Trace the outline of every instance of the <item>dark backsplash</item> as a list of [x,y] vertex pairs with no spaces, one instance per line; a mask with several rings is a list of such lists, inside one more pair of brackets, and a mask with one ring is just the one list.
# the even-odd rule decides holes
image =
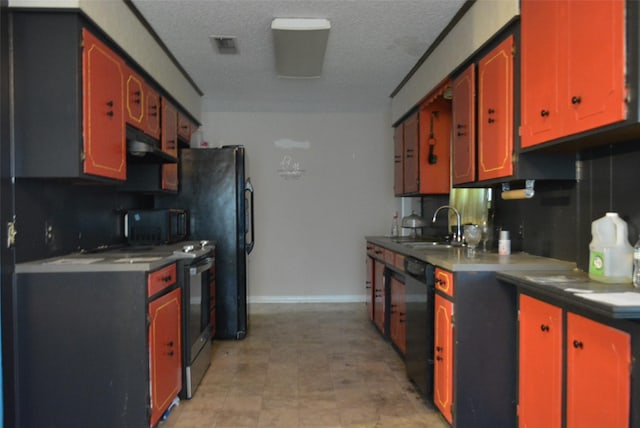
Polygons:
[[580,159],[579,180],[575,182],[535,182],[535,196],[528,200],[501,200],[499,187],[494,188],[495,201],[494,226],[511,232],[512,251],[523,251],[536,255],[577,262],[578,268],[586,271],[588,267],[589,250],[588,246],[591,240],[591,222],[609,211],[617,212],[628,223],[630,244],[635,244],[640,232],[640,204],[636,198],[639,193],[638,186],[640,179],[640,147],[636,141],[587,150],[579,154]]
[[[62,255],[82,249],[90,249],[103,245],[119,243],[123,241],[121,220],[123,211],[132,208],[153,208],[153,196],[116,191],[116,186],[93,184],[78,185],[63,181],[40,179],[16,179],[16,222],[18,231],[16,249],[16,261],[21,262]],[[52,226],[52,238],[47,241],[46,234],[46,226]]]

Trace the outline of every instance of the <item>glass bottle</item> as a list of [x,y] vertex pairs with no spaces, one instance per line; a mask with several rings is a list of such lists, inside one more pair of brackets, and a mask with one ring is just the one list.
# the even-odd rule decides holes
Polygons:
[[640,287],[640,235],[639,238],[636,242],[633,249],[633,263],[632,282],[635,287]]
[[392,223],[391,232],[391,237],[397,237],[399,234],[398,213],[396,212],[395,212]]

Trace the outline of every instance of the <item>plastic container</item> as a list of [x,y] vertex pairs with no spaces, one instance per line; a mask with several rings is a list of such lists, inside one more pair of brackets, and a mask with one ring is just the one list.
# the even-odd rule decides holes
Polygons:
[[633,248],[633,264],[632,279],[632,283],[636,288],[640,288],[640,235]]
[[608,212],[605,216],[592,222],[592,240],[589,246],[590,253],[589,270],[589,277],[594,280],[609,283],[632,283],[633,249],[628,240],[628,232],[627,223],[614,212]]
[[499,255],[510,255],[511,253],[511,242],[509,238],[509,232],[507,231],[501,230],[499,236],[498,247],[498,251]]

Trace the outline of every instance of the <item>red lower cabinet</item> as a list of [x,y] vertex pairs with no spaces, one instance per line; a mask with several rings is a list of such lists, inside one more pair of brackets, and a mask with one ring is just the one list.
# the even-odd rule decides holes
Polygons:
[[151,399],[151,425],[155,426],[172,401],[178,394],[182,387],[181,342],[180,325],[181,303],[181,289],[176,289],[150,302],[148,307],[150,321],[149,334]]
[[366,258],[366,271],[365,294],[365,300],[370,321],[373,321],[374,317],[374,259],[367,255]]
[[[519,347],[519,389],[518,408],[519,428],[601,428],[626,428],[630,426],[631,354],[631,337],[629,333],[612,327],[526,295],[521,294],[519,298],[520,306]],[[566,406],[563,416],[562,401],[562,392],[563,379],[566,390]],[[566,335],[563,335],[563,316],[566,312]],[[562,353],[566,351],[566,367],[562,365]]]
[[567,428],[620,428],[629,426],[630,394],[631,341],[628,333],[572,313],[567,313]]
[[406,293],[405,284],[393,275],[390,280],[390,284],[391,298],[389,315],[390,321],[390,335],[391,339],[403,355],[406,354]]
[[380,331],[384,334],[386,333],[385,326],[385,315],[386,311],[385,304],[386,295],[385,290],[385,274],[384,276],[385,267],[384,262],[375,259],[374,264],[374,302],[373,307],[374,323]]
[[556,306],[541,301],[525,295],[520,295],[519,353],[519,428],[560,428],[562,424],[562,309]]
[[437,294],[435,300],[434,352],[434,401],[444,417],[451,425],[453,419],[452,414],[453,386],[453,305],[454,303]]

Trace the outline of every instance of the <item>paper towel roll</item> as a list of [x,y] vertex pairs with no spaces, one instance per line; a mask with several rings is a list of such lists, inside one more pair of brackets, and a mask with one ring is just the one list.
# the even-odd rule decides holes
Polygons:
[[520,189],[516,190],[510,190],[502,192],[502,200],[519,199],[525,199],[532,198],[535,193],[533,189]]

